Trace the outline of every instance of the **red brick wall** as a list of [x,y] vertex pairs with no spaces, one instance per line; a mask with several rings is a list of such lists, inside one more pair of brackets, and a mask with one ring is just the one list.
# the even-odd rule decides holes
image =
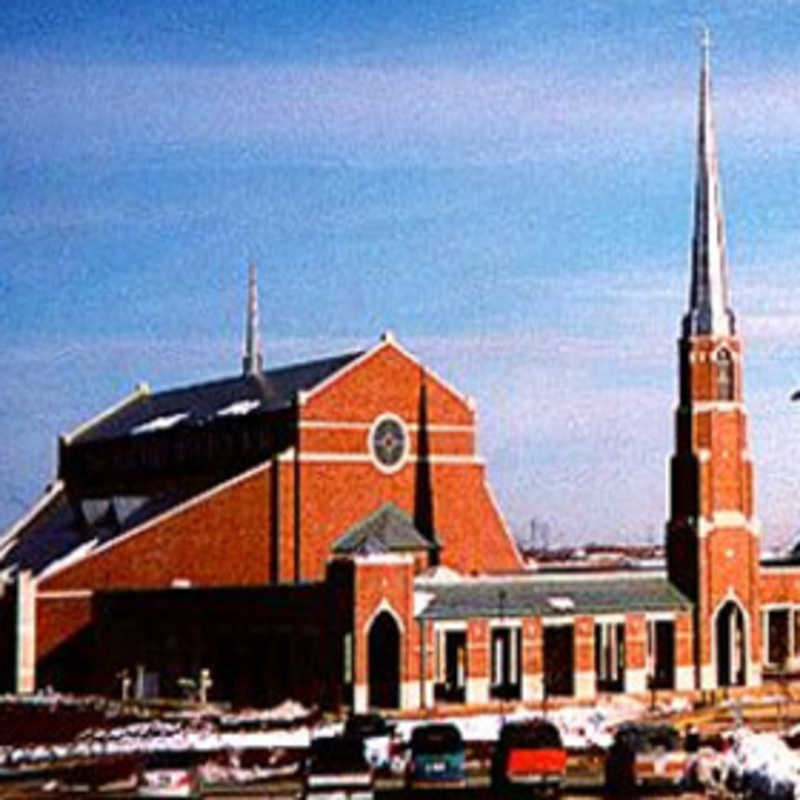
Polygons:
[[484,619],[471,619],[468,624],[467,633],[467,677],[472,678],[490,678],[490,632],[488,620]]
[[677,613],[675,619],[675,660],[676,666],[690,666],[694,663],[693,638],[693,627],[692,616],[688,613]]
[[759,576],[760,599],[763,604],[782,603],[790,602],[795,603],[800,602],[800,567],[794,568],[772,568],[767,571],[760,571]]
[[541,617],[525,617],[522,624],[522,673],[526,675],[541,674],[543,670],[543,635]]
[[594,616],[576,616],[574,622],[574,668],[576,672],[595,672]]
[[380,559],[370,560],[365,559],[355,562],[354,585],[355,609],[354,617],[355,669],[354,673],[355,683],[367,683],[369,671],[368,658],[368,647],[369,625],[384,600],[400,619],[402,627],[400,631],[400,681],[419,679],[419,632],[417,623],[413,618],[413,564],[410,559],[404,563],[383,563]]
[[198,500],[188,503],[179,511],[167,514],[142,527],[139,532],[120,539],[117,543],[42,580],[39,586],[40,590],[71,589],[149,588],[169,586],[174,578],[188,579],[197,586],[250,585],[266,582],[270,574],[270,469],[264,467],[203,496]]
[[44,657],[86,627],[92,623],[92,597],[47,598],[38,597],[36,607],[36,644],[37,659]]
[[[423,380],[423,368],[407,357],[400,349],[388,344],[371,353],[366,359],[312,395],[302,410],[302,420],[324,420],[371,421],[381,413],[391,411],[407,421],[418,421],[420,390]],[[463,398],[438,380],[431,372],[424,373],[427,405],[427,420],[429,424],[451,424],[470,425],[474,423],[474,414],[468,407]]]
[[625,667],[631,669],[645,669],[647,652],[646,631],[646,620],[644,614],[627,614],[625,620]]

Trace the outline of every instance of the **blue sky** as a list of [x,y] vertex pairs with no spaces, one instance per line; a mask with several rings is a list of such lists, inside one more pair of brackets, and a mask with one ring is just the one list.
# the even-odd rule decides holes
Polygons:
[[267,362],[276,364],[371,344],[388,327],[421,358],[479,401],[480,447],[511,528],[521,533],[530,517],[545,518],[563,541],[661,538],[665,516],[666,460],[671,450],[678,326],[687,299],[699,29],[705,21],[712,28],[714,97],[735,309],[747,344],[746,381],[759,510],[768,543],[781,544],[800,526],[797,458],[800,412],[787,398],[800,384],[800,295],[795,264],[800,213],[800,6],[788,0],[737,2],[382,2],[52,2],[9,0],[0,19],[0,299],[0,351],[5,366],[0,398],[0,527],[18,516],[54,474],[56,435],[111,404],[141,379],[159,389],[238,371],[248,258],[259,264],[262,326]]

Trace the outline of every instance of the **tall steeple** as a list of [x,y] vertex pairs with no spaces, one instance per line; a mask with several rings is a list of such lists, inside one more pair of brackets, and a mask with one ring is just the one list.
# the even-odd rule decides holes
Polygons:
[[759,684],[761,671],[760,526],[755,515],[754,468],[748,442],[748,424],[743,389],[743,343],[735,328],[735,317],[730,307],[724,233],[711,105],[708,37],[705,33],[701,68],[695,212],[690,301],[679,343],[679,389],[675,420],[675,450],[670,462],[670,518],[667,525],[667,567],[669,579],[694,603],[694,685],[698,688]]
[[249,268],[248,300],[244,352],[242,362],[244,375],[259,375],[263,368],[263,355],[260,337],[256,265],[251,262]]
[[696,179],[695,190],[694,229],[692,252],[692,274],[689,309],[683,320],[683,333],[685,337],[698,335],[731,336],[735,334],[735,319],[730,303],[725,246],[724,221],[718,171],[717,149],[711,101],[710,62],[710,38],[707,28],[703,35],[699,99]]

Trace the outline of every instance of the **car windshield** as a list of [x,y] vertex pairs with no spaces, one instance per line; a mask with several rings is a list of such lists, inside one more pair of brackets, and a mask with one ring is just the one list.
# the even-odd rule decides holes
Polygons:
[[358,739],[337,737],[328,737],[313,740],[311,746],[311,773],[361,770],[368,768],[364,758],[363,746]]
[[638,753],[644,753],[659,748],[670,750],[678,749],[679,743],[679,737],[676,729],[668,725],[656,725],[652,726],[625,726],[618,731],[617,738],[622,744]]
[[416,754],[437,754],[455,752],[463,749],[463,740],[457,727],[449,724],[445,725],[430,725],[416,728],[412,733],[411,744],[412,752]]
[[358,714],[352,716],[347,719],[344,732],[346,736],[357,736],[366,737],[384,735],[388,732],[388,726],[385,720],[379,714]]
[[558,729],[553,725],[545,721],[539,721],[531,723],[509,724],[501,730],[501,739],[508,747],[546,749],[557,749],[562,747],[562,742]]

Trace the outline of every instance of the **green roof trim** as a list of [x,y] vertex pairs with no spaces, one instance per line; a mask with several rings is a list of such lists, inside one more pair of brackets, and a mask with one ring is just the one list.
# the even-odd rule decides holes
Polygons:
[[392,503],[387,502],[371,514],[353,526],[332,544],[332,551],[336,554],[344,555],[401,552],[435,549],[439,547],[438,541],[432,541],[425,537],[415,526],[411,517]]
[[445,619],[478,617],[569,616],[585,614],[616,613],[692,609],[692,603],[665,577],[637,577],[629,575],[611,575],[600,578],[552,580],[531,578],[503,581],[469,579],[459,583],[431,585],[418,585],[417,589],[434,595],[419,616],[430,619]]

